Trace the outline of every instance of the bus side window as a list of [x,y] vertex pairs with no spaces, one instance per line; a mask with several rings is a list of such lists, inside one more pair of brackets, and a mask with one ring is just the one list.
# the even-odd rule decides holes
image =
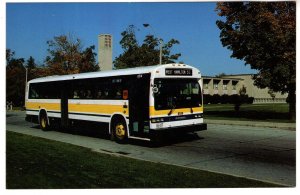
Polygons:
[[121,87],[118,87],[116,91],[115,98],[116,99],[122,99],[122,96]]
[[73,99],[79,99],[78,91],[76,90],[74,90],[73,95]]
[[79,95],[80,99],[85,99],[86,93],[84,90],[80,90]]
[[92,99],[92,94],[91,90],[87,90],[86,94],[85,99]]
[[37,99],[38,97],[38,92],[37,94],[36,90],[32,84],[30,85],[29,94],[29,99]]
[[100,90],[96,90],[96,99],[102,99],[102,95],[103,97],[102,93],[103,95],[102,90],[98,89]]
[[104,99],[109,99],[109,91],[108,90],[104,90]]

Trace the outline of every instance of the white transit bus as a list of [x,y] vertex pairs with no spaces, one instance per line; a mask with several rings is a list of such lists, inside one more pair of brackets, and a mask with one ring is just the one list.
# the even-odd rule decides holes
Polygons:
[[133,68],[58,76],[50,76],[31,80],[27,83],[26,92],[26,120],[32,122],[39,123],[41,130],[47,130],[56,122],[63,127],[70,127],[74,122],[87,121],[105,123],[109,134],[118,142],[122,142],[129,138],[141,139],[150,141],[160,132],[173,132],[177,131],[186,132],[193,132],[207,129],[207,125],[203,121],[203,109],[201,73],[197,68],[183,64],[168,64],[162,65]]

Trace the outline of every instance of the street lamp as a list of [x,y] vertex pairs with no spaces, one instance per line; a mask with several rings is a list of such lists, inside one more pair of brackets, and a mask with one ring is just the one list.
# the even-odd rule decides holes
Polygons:
[[[158,37],[159,39],[160,50],[159,57],[159,64],[162,64],[162,50],[163,40],[162,39]],[[149,25],[151,24],[143,24],[143,25],[145,28],[150,27],[154,33],[153,27],[152,29],[152,26]]]
[[160,64],[162,64],[162,46],[163,42],[162,39],[159,39],[160,49],[159,63]]

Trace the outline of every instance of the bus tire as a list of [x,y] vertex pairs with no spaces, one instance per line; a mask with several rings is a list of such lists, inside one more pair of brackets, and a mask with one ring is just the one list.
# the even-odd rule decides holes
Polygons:
[[49,130],[50,126],[48,122],[48,118],[46,113],[45,111],[41,111],[39,118],[39,123],[41,130],[45,131]]
[[123,117],[114,117],[111,124],[112,130],[111,128],[114,140],[118,143],[125,143],[127,141],[128,137],[127,132],[127,128],[126,123]]

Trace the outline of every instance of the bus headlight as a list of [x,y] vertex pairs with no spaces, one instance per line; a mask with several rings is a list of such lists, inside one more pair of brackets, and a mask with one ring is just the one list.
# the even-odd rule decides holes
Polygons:
[[153,123],[164,122],[164,118],[152,118],[151,121]]
[[203,115],[201,114],[197,114],[196,113],[195,118],[203,118]]

